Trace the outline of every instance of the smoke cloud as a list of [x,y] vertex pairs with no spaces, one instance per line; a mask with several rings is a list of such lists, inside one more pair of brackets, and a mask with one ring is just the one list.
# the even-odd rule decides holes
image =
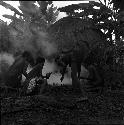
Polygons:
[[[48,60],[50,56],[51,57],[53,58],[56,53],[57,55],[58,49],[57,45],[53,42],[51,42],[49,35],[45,32],[38,31],[38,33],[34,35],[35,34],[24,34],[22,39],[17,36],[13,37],[13,40],[11,41],[14,48],[13,53],[16,51],[24,52],[22,51],[27,50],[31,52],[35,59],[38,56],[44,56],[46,59],[45,64],[42,71],[43,75],[46,75],[46,73],[53,72],[48,80],[48,84],[54,84],[52,83],[59,84],[71,84],[71,70],[69,67],[67,70],[68,72],[66,73],[64,78],[62,82],[60,81],[61,75],[59,72],[60,68],[52,59],[52,61]],[[12,54],[5,53],[1,53],[0,56],[0,63],[1,69],[0,67],[0,72],[3,72],[7,70],[9,66],[11,66],[14,61],[14,58]],[[82,71],[81,75],[86,75],[87,73],[86,69],[83,67],[82,66]],[[31,69],[31,67],[30,66],[27,70],[28,73]]]
[[15,59],[14,58],[12,54],[6,53],[0,53],[0,73],[2,73],[6,71],[7,71],[7,70],[13,63]]
[[12,54],[6,53],[0,53],[0,85],[4,85],[4,83],[2,81],[3,78],[5,73],[13,63],[15,59],[14,58]]
[[[19,36],[16,34],[13,35],[13,39],[11,39],[11,42],[14,49],[13,50],[14,52],[12,53],[18,52],[16,51],[23,52],[25,50],[27,50],[31,52],[34,58],[38,57],[36,56],[41,56],[41,55],[45,57],[46,58],[50,57],[51,56],[52,56],[57,53],[57,46],[54,44],[56,43],[50,42],[50,38],[48,34],[46,32],[38,31],[36,32],[38,33],[33,34],[29,32],[24,34],[21,36]],[[13,33],[12,31],[11,35]]]
[[68,67],[68,73],[66,73],[64,78],[62,82],[61,83],[60,77],[61,79],[61,73],[60,75],[59,70],[62,68],[58,66],[54,61],[50,62],[51,61],[46,60],[44,65],[42,73],[44,74],[42,75],[46,75],[46,73],[52,72],[52,73],[49,79],[48,80],[48,84],[59,84],[57,85],[64,84],[71,84],[71,71]]
[[38,41],[37,39],[37,44],[40,48],[39,49],[43,52],[41,52],[44,56],[45,57],[47,58],[56,54],[57,52],[57,47],[55,43],[50,41],[50,38],[48,34],[44,32],[39,32],[38,37],[39,35]]

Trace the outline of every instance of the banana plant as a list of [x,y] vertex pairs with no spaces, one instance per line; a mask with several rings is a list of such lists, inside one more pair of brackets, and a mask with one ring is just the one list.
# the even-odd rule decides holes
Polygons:
[[[16,20],[19,25],[19,19],[21,24],[23,21],[23,23],[27,22],[28,27],[30,28],[31,24],[33,28],[37,26],[38,28],[41,27],[45,29],[48,26],[53,23],[54,23],[58,15],[58,13],[57,8],[53,6],[52,1],[37,1],[38,5],[39,3],[39,8],[36,4],[35,6],[36,1],[19,1],[20,5],[19,8],[21,11],[21,13],[15,8],[12,6],[2,1],[1,0],[0,5],[1,5],[8,9],[9,9],[15,13],[14,16],[15,17],[8,15],[2,15],[5,17],[11,19],[14,23],[12,24],[17,25],[16,22]],[[16,15],[19,15],[20,17],[21,18],[17,18]],[[16,27],[15,25],[14,27]]]
[[[109,44],[113,44],[115,42],[120,40],[121,36],[124,37],[124,27],[123,23],[124,25],[124,16],[123,9],[121,5],[123,2],[123,0],[119,2],[115,1],[119,4],[117,5],[116,4],[115,2],[113,6],[113,2],[116,0],[104,0],[104,2],[102,2],[99,0],[101,2],[89,1],[89,3],[82,3],[74,5],[70,5],[65,7],[59,8],[60,12],[66,12],[68,16],[71,16],[81,18],[85,20],[93,22],[97,28],[104,31],[104,34],[106,34],[106,39],[107,39]],[[116,41],[113,41],[112,37],[114,33],[115,35]],[[82,12],[75,12],[79,10]],[[119,10],[121,10],[123,11],[119,12]],[[120,5],[120,9],[119,9],[119,5]],[[118,8],[116,7],[117,6],[118,6]]]
[[[9,19],[11,19],[12,22],[8,25],[10,33],[14,37],[10,40],[15,41],[14,44],[15,45],[17,45],[17,43],[21,44],[22,43],[29,41],[28,44],[33,41],[37,41],[35,40],[34,40],[37,36],[40,31],[46,32],[47,27],[53,23],[54,23],[58,15],[58,13],[57,8],[54,7],[51,1],[23,1],[19,1],[20,5],[19,8],[21,11],[20,13],[17,9],[10,5],[2,1],[0,1],[0,5],[1,5],[6,8],[9,9],[14,12],[14,15],[6,15],[8,14],[2,15],[5,17]],[[36,2],[37,2],[39,6],[35,5]],[[18,49],[22,48],[18,46]],[[17,49],[17,46],[14,48]],[[18,15],[19,17],[16,16]]]

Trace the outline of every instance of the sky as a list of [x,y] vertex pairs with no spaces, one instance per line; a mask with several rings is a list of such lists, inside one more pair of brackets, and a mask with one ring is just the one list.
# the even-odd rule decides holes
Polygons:
[[[53,1],[54,6],[57,6],[57,8],[62,7],[73,4],[83,3],[85,1],[83,0],[81,1]],[[12,15],[15,13],[9,9],[7,9],[0,5],[0,19],[6,21],[4,22],[10,23],[10,20],[6,18],[5,18],[1,15],[5,14]],[[17,1],[3,1],[11,5],[17,9],[21,12],[18,7],[19,6],[19,2]],[[58,20],[66,16],[66,14],[62,12],[60,12],[57,19]],[[98,0],[89,0],[92,1],[100,1]],[[102,1],[104,0],[100,0]]]

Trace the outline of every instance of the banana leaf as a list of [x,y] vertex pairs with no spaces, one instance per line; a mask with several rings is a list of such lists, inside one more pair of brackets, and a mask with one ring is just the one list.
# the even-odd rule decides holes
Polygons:
[[18,21],[21,20],[16,17],[11,15],[3,14],[5,15],[1,15],[4,17],[10,19],[14,21]]
[[23,14],[21,13],[15,8],[9,4],[6,3],[2,1],[0,1],[0,5],[1,5],[7,9],[11,9],[10,10],[15,12],[17,14],[21,16],[23,16]]
[[31,16],[38,15],[39,11],[39,8],[35,5],[33,4],[27,8],[26,7],[21,5],[20,7],[19,5],[19,8],[23,13],[28,15]]
[[[75,10],[82,9],[82,10],[87,9],[93,9],[94,6],[101,7],[105,6],[104,5],[100,3],[93,1],[91,1],[87,0],[90,2],[88,3],[84,3],[74,4],[64,7],[57,9],[61,12],[71,12]],[[108,9],[107,6],[106,8]]]
[[103,6],[103,4],[98,2],[93,1],[89,1],[89,4],[93,4],[91,5],[99,7]]
[[21,7],[22,6],[26,8],[30,8],[32,5],[33,3],[34,5],[35,1],[19,1]]
[[80,9],[80,6],[76,4],[74,4],[60,8],[57,9],[61,12],[72,12],[72,11]]

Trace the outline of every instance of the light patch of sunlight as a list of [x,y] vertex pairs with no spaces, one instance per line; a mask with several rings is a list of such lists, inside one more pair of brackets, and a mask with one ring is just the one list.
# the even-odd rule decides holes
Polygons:
[[84,11],[85,10],[77,9],[79,10],[75,10],[74,12],[78,12],[79,13]]
[[96,9],[100,9],[100,7],[95,6],[92,8]]
[[38,6],[39,8],[40,6],[37,1],[34,3],[34,4]]
[[90,18],[91,18],[94,16],[92,15],[87,16]]

